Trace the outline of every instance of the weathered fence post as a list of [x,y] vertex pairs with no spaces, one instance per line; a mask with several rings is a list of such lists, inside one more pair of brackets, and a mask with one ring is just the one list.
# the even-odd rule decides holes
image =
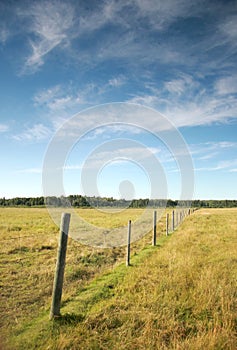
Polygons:
[[153,222],[153,243],[152,241],[153,246],[156,246],[156,233],[157,217],[157,213],[158,212],[154,211]]
[[175,213],[173,209],[172,214],[172,231],[176,230],[175,229]]
[[169,230],[169,215],[167,212],[166,219],[166,236],[168,236]]
[[66,260],[66,255],[68,235],[69,230],[70,218],[70,214],[68,213],[63,213],[61,219],[59,242],[57,260],[54,281],[52,297],[52,301],[50,313],[50,319],[60,316],[60,308],[62,293],[63,281],[64,275],[64,271]]
[[129,220],[128,223],[128,239],[127,250],[126,265],[126,266],[130,266],[130,250],[131,234],[131,220]]

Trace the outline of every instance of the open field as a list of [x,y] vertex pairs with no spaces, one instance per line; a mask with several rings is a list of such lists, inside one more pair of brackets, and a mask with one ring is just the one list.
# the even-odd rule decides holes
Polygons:
[[[46,209],[38,208],[0,208],[0,234],[1,252],[0,256],[1,272],[1,303],[0,307],[2,332],[3,338],[8,338],[9,332],[14,331],[26,321],[41,314],[44,310],[48,310],[51,300],[52,288],[57,252],[57,245],[59,232],[58,228],[51,220]],[[69,238],[68,244],[64,285],[63,292],[63,300],[70,299],[96,276],[100,275],[104,271],[110,269],[121,261],[125,259],[125,248],[104,249],[88,247]],[[83,219],[92,224],[109,228],[121,225],[127,225],[128,219],[135,220],[143,213],[142,209],[127,210],[120,213],[105,213],[90,209],[77,210]],[[151,236],[143,239],[133,245],[133,254],[151,241]],[[160,231],[164,230],[165,225],[164,220],[158,226]]]
[[[3,348],[16,349],[159,349],[237,349],[237,209],[203,209],[186,218],[180,227],[169,237],[165,237],[165,217],[158,224],[158,236],[157,247],[151,247],[151,232],[139,241],[132,245],[132,267],[126,268],[124,263],[125,249],[120,247],[111,249],[99,249],[83,246],[71,239],[69,240],[63,293],[62,318],[53,322],[48,321],[56,256],[58,229],[52,222],[45,209],[25,209],[3,208],[0,213],[1,269],[1,319]],[[82,214],[87,219],[96,220],[96,225],[106,225],[110,228],[122,223],[126,225],[128,218],[133,220],[141,214],[142,209],[134,209],[111,216],[87,208]]]

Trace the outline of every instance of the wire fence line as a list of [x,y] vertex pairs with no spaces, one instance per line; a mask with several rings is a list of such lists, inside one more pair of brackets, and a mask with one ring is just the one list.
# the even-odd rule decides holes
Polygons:
[[2,239],[1,238],[0,243],[9,241],[14,240],[25,238],[34,238],[32,237],[36,238],[38,236],[34,235],[25,235],[23,236],[11,237]]
[[[176,209],[171,212],[166,214],[166,228],[165,230],[167,235],[175,231],[185,218],[192,213],[197,209],[191,208],[193,209],[186,209],[184,210]],[[13,237],[8,237],[0,240],[0,244],[8,243],[6,242],[11,241],[15,241],[17,242],[25,239],[32,238],[44,241],[46,236],[42,236],[39,234],[32,234],[30,235],[21,235]],[[31,253],[39,252],[42,250],[48,250],[48,252],[53,250],[56,248],[51,246],[42,244],[42,246],[38,248],[29,248],[29,251],[25,251],[23,250],[19,252],[24,253],[28,253],[33,252]],[[154,210],[153,223],[153,245],[156,245],[156,240],[157,234],[163,232],[156,232],[158,231],[156,210]],[[54,238],[57,242],[57,238],[55,234],[56,233],[52,233],[50,239]],[[79,240],[74,240],[74,242],[80,244]],[[21,247],[18,247],[20,251]],[[36,242],[39,243],[39,241]]]
[[[184,211],[181,212],[180,210],[176,209],[177,210],[173,210],[173,213],[176,213],[176,215],[174,214],[173,219],[174,223],[172,227],[171,224],[170,218],[169,220],[169,229],[168,227],[169,232],[171,232],[181,223],[183,218],[184,218],[188,215],[188,211],[191,213],[198,209],[191,209]],[[40,238],[44,239],[45,237],[40,236],[40,234],[36,233],[38,234],[24,235],[20,235],[12,237],[8,237],[3,239],[0,239],[0,243],[2,243],[10,241],[19,240],[27,238]],[[153,212],[156,213],[156,210]]]
[[[64,270],[66,262],[66,253],[67,249],[68,235],[70,223],[70,213],[63,213],[61,219],[61,223],[59,239],[59,244],[58,249],[56,266],[55,271],[51,306],[50,313],[50,321],[60,316],[60,312],[62,292],[64,275]],[[176,223],[175,220],[175,210],[172,211],[172,232],[180,225],[187,216],[191,214],[191,210],[189,209],[178,210],[178,215],[176,215]],[[131,244],[132,228],[132,224],[131,220],[128,220],[127,242],[126,251],[126,266],[129,267],[131,266],[130,260],[131,256]],[[153,235],[152,244],[155,245],[157,232],[156,231],[157,226],[156,217],[156,211],[154,211],[153,222]],[[171,233],[170,228],[170,215],[168,212],[166,215],[166,237]]]
[[[5,251],[1,253],[3,272],[7,274],[7,272],[16,274],[17,279],[17,265],[24,267],[34,266],[38,263],[42,264],[42,261],[48,261],[50,258],[51,272],[51,276],[53,270],[52,266],[55,262],[57,258],[55,254],[56,246],[55,242],[57,242],[58,238],[55,232],[49,234],[48,238],[50,239],[54,238],[53,245],[45,243],[45,237],[42,233],[19,235],[20,232],[16,232],[17,236],[13,237],[7,237],[0,240],[0,244],[4,246]],[[150,236],[152,231],[152,239],[151,244],[156,247],[158,236],[169,235],[178,228],[186,217],[194,212],[194,209],[186,209],[178,209],[170,210],[163,218],[159,227],[157,221],[156,210],[153,210],[153,216],[151,218]],[[134,249],[131,243],[131,239],[133,232],[133,228],[131,220],[129,220],[128,229],[128,233],[129,245],[126,246],[126,251],[118,257],[120,262],[126,255],[126,266],[132,266],[129,259],[132,259],[130,249]],[[60,311],[60,307],[61,299],[56,306],[56,314],[58,315]],[[28,244],[28,239],[35,239],[32,247],[27,246]],[[7,246],[7,243],[15,240],[16,242],[13,247]],[[51,312],[51,318],[55,318],[55,308],[53,308]],[[73,240],[76,245],[81,244],[79,241]],[[77,263],[73,263],[70,258],[70,265],[77,265]],[[61,275],[61,284],[64,278]],[[59,286],[59,290],[63,287]],[[42,243],[40,242],[42,237]],[[26,241],[24,246],[24,240]],[[70,246],[69,248],[75,248]],[[90,264],[89,260],[87,264]],[[58,289],[56,293],[58,295]],[[33,245],[35,244],[39,247]],[[62,289],[60,293],[62,293]]]

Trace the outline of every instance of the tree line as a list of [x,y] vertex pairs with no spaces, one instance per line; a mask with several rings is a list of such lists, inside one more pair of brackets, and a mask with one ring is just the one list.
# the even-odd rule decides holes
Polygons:
[[185,207],[206,208],[230,208],[237,207],[237,200],[203,200],[183,201],[181,202],[177,200],[167,199],[134,199],[130,201],[123,199],[115,199],[112,197],[90,197],[79,195],[71,195],[67,196],[62,196],[58,197],[54,196],[46,197],[18,197],[7,199],[4,197],[0,199],[0,207],[43,207],[47,206],[64,207],[70,206],[75,207],[85,208],[102,207],[120,207],[143,208],[148,206],[151,207],[176,207],[178,204]]

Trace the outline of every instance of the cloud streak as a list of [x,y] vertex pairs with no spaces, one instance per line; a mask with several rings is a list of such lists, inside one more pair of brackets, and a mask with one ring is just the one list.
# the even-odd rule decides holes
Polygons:
[[195,168],[195,171],[205,171],[203,172],[210,171],[220,171],[224,170],[230,172],[234,172],[237,170],[235,169],[231,169],[234,165],[235,167],[237,163],[236,160],[231,160],[229,161],[220,161],[216,166],[212,166],[206,167]]
[[31,174],[42,174],[42,168],[27,168],[25,169],[24,169],[16,171],[16,173]]
[[9,130],[9,126],[5,124],[0,124],[0,133],[3,133],[8,131]]
[[14,135],[11,137],[17,141],[28,141],[39,142],[48,139],[52,135],[52,131],[49,128],[42,124],[36,124],[33,127],[29,128],[28,128],[23,132],[19,134],[15,135]]
[[155,87],[151,84],[147,86],[147,93],[132,97],[132,98],[127,101],[134,103],[138,103],[155,108],[165,115],[174,123],[176,127],[181,127],[201,125],[207,125],[217,121],[224,122],[232,118],[236,118],[237,100],[235,96],[231,93],[236,91],[237,85],[237,80],[233,77],[229,78],[217,79],[211,87],[207,89],[202,79],[186,74],[178,74],[177,78],[164,82],[160,89]]
[[215,86],[216,91],[218,95],[224,95],[233,94],[237,94],[237,74],[235,74],[230,76],[221,78],[216,81]]
[[[183,127],[201,125],[209,125],[216,122],[225,122],[236,117],[237,103],[237,76],[232,70],[237,47],[236,42],[236,16],[232,13],[230,5],[224,5],[220,2],[217,7],[209,3],[206,7],[204,1],[200,0],[195,2],[186,0],[159,2],[152,0],[103,1],[95,4],[93,10],[82,3],[66,3],[54,0],[50,2],[42,1],[32,3],[28,8],[18,5],[16,13],[25,25],[24,31],[27,35],[27,40],[30,45],[30,54],[26,56],[23,71],[32,73],[44,65],[49,55],[59,49],[66,62],[76,66],[77,73],[82,67],[92,73],[100,67],[106,72],[108,63],[116,72],[100,81],[91,81],[72,88],[70,84],[59,84],[40,91],[34,97],[35,108],[44,108],[53,122],[58,125],[58,120],[64,120],[84,108],[93,105],[113,101],[110,92],[118,91],[122,87],[129,86],[127,94],[121,94],[121,100],[153,107],[168,117],[176,127]],[[181,22],[184,18],[187,26],[190,17],[198,22],[190,34],[189,27],[183,28]],[[150,67],[159,73],[156,80],[152,74]],[[178,29],[172,32],[172,37],[168,34],[174,24]],[[195,30],[201,25],[205,34],[200,36],[200,30]],[[117,73],[117,67],[123,67],[124,71]],[[162,74],[163,70],[170,73],[164,78]],[[205,15],[205,23],[200,21],[200,17]],[[219,67],[216,76],[212,72]]]
[[71,38],[74,22],[74,12],[72,7],[69,2],[66,4],[60,1],[40,1],[30,4],[28,8],[18,8],[18,15],[26,19],[29,24],[28,31],[31,35],[29,42],[31,53],[27,58],[24,69],[34,71],[44,64],[47,55],[58,46],[65,45],[66,48]]

